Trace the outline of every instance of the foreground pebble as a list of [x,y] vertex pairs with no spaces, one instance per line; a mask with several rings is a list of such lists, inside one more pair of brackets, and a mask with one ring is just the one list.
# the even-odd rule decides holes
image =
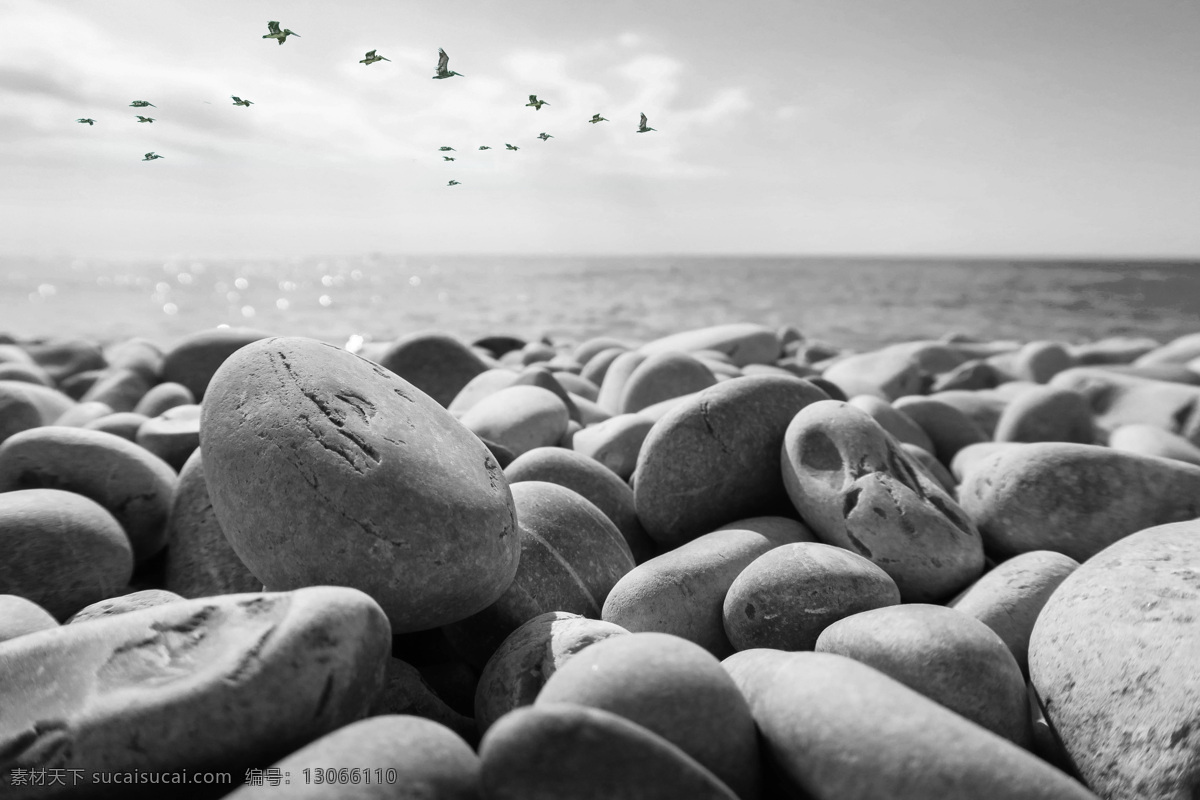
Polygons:
[[1197,620],[1200,616],[1200,520],[1151,527],[1124,538],[1090,558],[1061,583],[1038,616],[1028,647],[1031,679],[1051,724],[1084,781],[1103,797],[1118,800],[1179,800],[1197,797],[1200,788],[1200,674],[1196,669],[1200,654]]
[[739,652],[722,663],[746,698],[764,742],[780,772],[783,796],[835,800],[930,800],[1095,800],[1095,796],[1075,781],[1009,741],[973,723],[876,670],[845,657],[826,653],[793,653],[762,649]]
[[202,407],[201,442],[205,478],[217,520],[242,562],[273,591],[320,584],[351,585],[368,593],[384,607],[396,632],[419,630],[463,619],[495,601],[513,579],[520,553],[513,500],[501,468],[482,443],[431,398],[386,369],[337,348],[310,339],[275,338],[248,345],[229,358],[214,375]]
[[240,770],[269,764],[324,734],[363,716],[380,686],[390,642],[388,621],[377,604],[359,591],[344,588],[316,587],[283,594],[235,595],[171,603],[104,619],[38,632],[0,644],[0,769],[0,793],[12,798],[68,796],[69,790],[12,784],[13,769],[79,768],[84,774],[135,771]]

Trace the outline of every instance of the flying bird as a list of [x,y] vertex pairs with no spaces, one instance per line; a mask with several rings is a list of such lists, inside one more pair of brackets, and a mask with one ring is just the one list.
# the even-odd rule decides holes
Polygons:
[[439,146],[439,151],[446,152],[452,151],[456,150],[452,147],[448,146],[441,146],[440,148]]
[[157,107],[147,101],[141,100],[136,100],[130,103],[130,107]]
[[505,142],[505,146],[507,150],[516,151],[518,151],[520,148],[516,146],[506,143]]
[[151,161],[157,159],[164,158],[164,157],[155,153],[152,151],[145,154],[143,161]]
[[372,50],[365,53],[365,58],[359,61],[359,62],[367,65],[382,60],[390,61],[391,60],[376,54],[376,50]]
[[592,119],[588,121],[593,124],[604,121],[610,121],[604,118],[598,113],[593,115]]
[[544,132],[543,132],[538,135],[537,139],[538,138],[544,141],[548,140],[550,138],[556,138]]
[[235,96],[231,96],[234,105],[248,107],[253,104],[252,101],[244,100],[239,97]]
[[437,79],[443,79],[455,76],[463,76],[463,74],[448,70],[448,56],[444,50],[439,47],[439,60],[436,70],[437,74],[432,78]]
[[90,118],[81,118],[76,120],[79,123],[85,123],[90,125],[90,126],[94,124],[95,120]]
[[479,146],[478,150],[483,151],[493,149],[489,146]]
[[447,185],[448,186],[462,185],[458,181],[454,180],[450,180]]
[[154,118],[145,117],[137,114],[139,123],[152,123],[155,121]]
[[645,114],[641,112],[639,127],[637,131],[638,133],[642,133],[651,131],[655,131],[657,129],[647,127],[647,118]]
[[455,161],[457,159],[453,158],[455,157],[443,156],[444,161],[451,162]]
[[261,38],[276,39],[280,45],[284,44],[288,36],[300,36],[289,29],[280,30],[280,23],[277,21],[268,21],[269,33]]
[[529,98],[530,102],[524,105],[528,106],[527,107],[531,106],[538,110],[544,105],[551,105],[547,102],[538,99],[536,95],[530,95]]

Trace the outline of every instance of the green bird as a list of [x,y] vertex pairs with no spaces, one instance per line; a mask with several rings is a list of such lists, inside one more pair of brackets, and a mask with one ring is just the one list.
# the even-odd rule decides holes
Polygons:
[[365,58],[358,62],[368,65],[381,60],[389,61],[391,60],[376,54],[376,50],[366,51]]
[[164,157],[155,153],[152,151],[145,154],[143,161],[151,161],[157,159],[164,158]]
[[458,181],[454,180],[450,180],[447,185],[448,186],[462,185]]
[[543,132],[538,135],[537,139],[538,138],[544,141],[548,140],[550,138],[556,138],[544,132]]
[[530,95],[528,99],[531,101],[524,105],[528,106],[527,107],[531,106],[540,111],[540,108],[544,105],[551,105],[547,102],[538,99],[536,95]]
[[456,150],[452,147],[448,146],[441,146],[440,148],[439,146],[439,151],[446,152],[452,151]]
[[457,159],[453,158],[455,157],[443,156],[444,161],[451,162],[455,161]]
[[598,113],[593,115],[593,118],[589,122],[593,124],[605,121],[610,121],[604,118]]
[[138,115],[138,119],[139,123],[152,123],[155,121],[154,118],[145,117],[145,116]]
[[284,44],[288,36],[300,36],[289,29],[280,30],[280,23],[277,21],[268,21],[269,33],[261,38],[276,39],[280,45]]
[[444,50],[439,47],[439,60],[436,69],[437,74],[432,79],[445,79],[454,76],[463,76],[463,74],[448,70],[448,56]]
[[130,107],[157,107],[147,101],[141,100],[136,100],[130,103]]
[[248,107],[253,104],[252,101],[242,99],[236,96],[231,96],[234,105]]
[[647,127],[647,116],[643,113],[641,113],[639,127],[637,131],[638,133],[642,133],[651,131],[655,131],[657,129]]
[[94,124],[95,120],[90,118],[81,118],[77,119],[77,123],[85,123],[90,125],[90,126]]
[[491,147],[487,146],[479,146],[477,149],[481,151],[493,149]]
[[518,151],[520,148],[516,146],[506,143],[505,142],[505,146],[507,150],[514,151]]

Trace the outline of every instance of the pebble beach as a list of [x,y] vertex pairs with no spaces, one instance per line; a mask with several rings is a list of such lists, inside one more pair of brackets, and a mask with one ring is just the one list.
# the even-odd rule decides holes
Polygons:
[[[0,797],[395,798],[874,799],[1195,798],[1200,789],[1200,340],[1180,319],[1112,320],[1104,336],[1022,334],[1019,325],[987,338],[973,326],[909,320],[914,336],[806,328],[776,312],[737,307],[740,318],[711,324],[556,328],[513,336],[513,326],[312,326],[268,316],[147,336],[119,330],[0,335]],[[42,303],[70,293],[32,290]]]

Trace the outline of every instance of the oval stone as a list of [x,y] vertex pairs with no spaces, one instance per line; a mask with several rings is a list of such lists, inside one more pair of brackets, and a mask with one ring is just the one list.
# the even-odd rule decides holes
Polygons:
[[1106,447],[1067,443],[1033,443],[999,451],[967,471],[959,487],[959,502],[978,526],[990,553],[1002,558],[1036,550],[1052,550],[1083,562],[1117,540],[1147,527],[1200,517],[1200,467],[1181,462],[1114,450]]
[[739,367],[754,363],[761,364],[772,364],[782,355],[782,347],[775,331],[765,326],[754,323],[731,323],[676,333],[641,345],[640,352],[649,355],[676,351],[689,352],[705,350],[714,350],[726,355],[732,364]]
[[[363,717],[381,684],[391,638],[385,615],[369,597],[350,588],[316,587],[285,594],[231,595],[172,603],[78,625],[69,625],[21,637],[0,646],[0,703],[6,711],[0,723],[0,753],[4,753],[0,792],[7,798],[45,798],[47,787],[13,782],[14,770],[76,769],[85,774],[123,772],[231,771],[236,774],[269,764],[322,735]],[[120,797],[132,796],[131,788],[146,796],[145,787],[122,787]],[[151,796],[164,797],[159,786]]]
[[916,603],[873,609],[849,616],[826,627],[816,642],[815,651],[843,655],[869,665],[987,729],[1025,748],[1032,744],[1032,731],[1024,677],[1011,651],[997,634],[975,618],[946,607]]
[[628,480],[635,470],[641,449],[654,423],[639,414],[620,414],[607,420],[589,425],[576,433],[572,440],[572,449],[577,452],[594,460],[607,468],[623,481]]
[[186,405],[194,405],[196,401],[194,396],[188,388],[180,383],[170,382],[164,382],[152,387],[139,401],[133,411],[149,417],[155,417],[174,407]]
[[444,407],[448,407],[458,393],[476,376],[488,370],[489,365],[465,344],[454,337],[440,332],[418,332],[402,337],[394,342],[378,361],[380,365],[396,374],[429,396]]
[[514,385],[495,392],[483,398],[460,417],[461,424],[479,437],[501,444],[516,456],[537,447],[557,445],[567,429],[569,418],[569,409],[556,394],[539,386]]
[[163,381],[180,383],[189,389],[197,402],[202,400],[212,376],[227,358],[241,348],[253,342],[268,338],[271,334],[248,328],[217,328],[197,332],[186,337],[164,353],[162,368]]
[[997,424],[993,439],[1002,442],[1033,442],[1056,441],[1091,444],[1095,441],[1096,433],[1090,407],[1083,396],[1073,391],[1049,386],[1041,386],[1021,394],[1008,403]]
[[1108,446],[1114,449],[1138,454],[1172,459],[1200,466],[1200,447],[1185,438],[1153,425],[1145,424],[1126,424],[1118,427],[1109,434]]
[[201,438],[205,477],[218,522],[240,559],[273,590],[328,583],[359,588],[380,602],[397,633],[424,629],[466,618],[497,599],[515,575],[520,551],[513,500],[502,471],[484,444],[431,398],[387,369],[335,347],[309,339],[275,338],[248,345],[226,361],[214,376],[202,409]]
[[1029,645],[1030,675],[1047,716],[1083,780],[1102,797],[1125,800],[1189,800],[1200,795],[1200,707],[1200,637],[1196,634],[1200,613],[1200,521],[1192,520],[1143,529],[1113,544],[1086,561],[1057,587],[1038,616]]
[[10,594],[0,594],[0,643],[31,633],[57,627],[59,623],[49,612],[37,604],[24,597]]
[[174,470],[179,470],[191,455],[199,446],[199,435],[201,407],[197,405],[184,405],[171,408],[156,417],[147,420],[139,429],[135,437],[135,442],[170,465]]
[[617,405],[620,413],[633,413],[661,401],[700,391],[715,384],[716,380],[709,368],[692,356],[682,352],[664,352],[651,355],[639,364],[625,383]]
[[741,650],[764,647],[782,650],[812,650],[822,630],[838,620],[866,610],[899,604],[901,595],[894,582],[884,571],[867,559],[841,548],[808,542],[782,545],[763,554],[743,570],[730,586],[723,605],[724,628],[734,648]]
[[26,431],[11,437],[0,446],[0,492],[21,489],[45,488],[71,491],[95,501],[111,513],[121,525],[131,544],[135,561],[143,562],[160,551],[166,542],[166,523],[177,475],[169,465],[135,444],[113,434],[82,428],[47,426]]
[[676,547],[719,526],[744,517],[776,513],[789,507],[778,457],[789,422],[804,406],[828,398],[823,391],[804,379],[776,376],[758,376],[732,379],[698,393],[668,412],[650,431],[639,454],[634,480],[636,511],[648,535],[664,549]]

